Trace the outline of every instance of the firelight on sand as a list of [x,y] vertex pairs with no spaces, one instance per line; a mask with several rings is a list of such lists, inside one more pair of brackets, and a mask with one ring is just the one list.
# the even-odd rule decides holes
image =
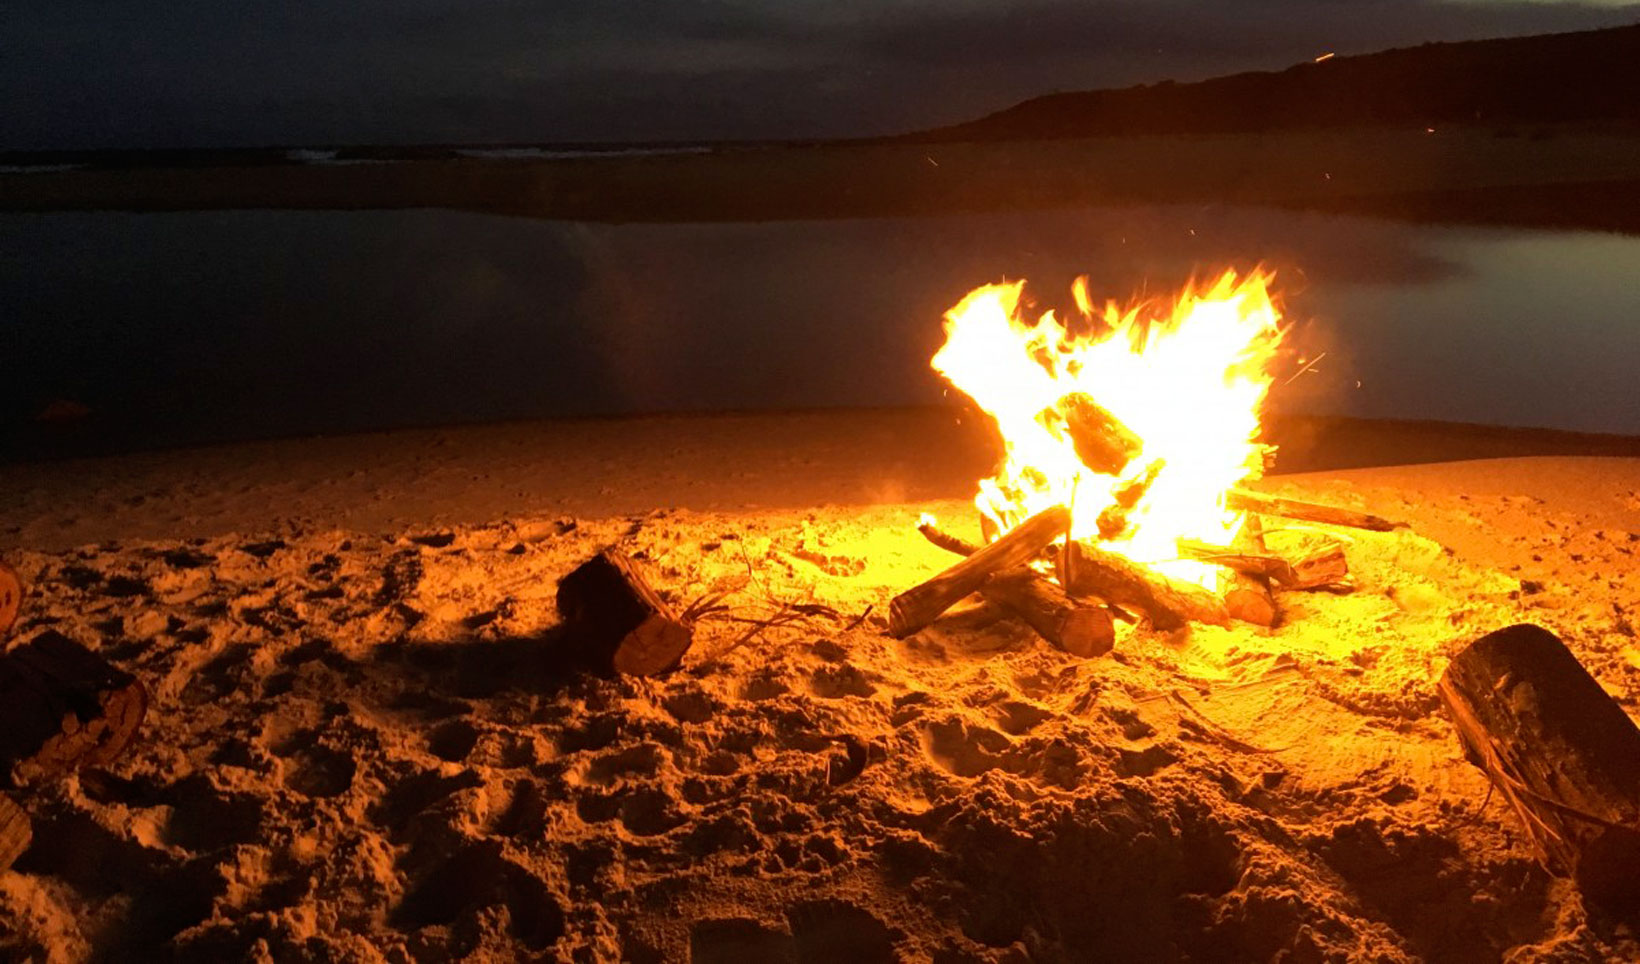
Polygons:
[[[1239,483],[1260,477],[1271,448],[1258,442],[1260,409],[1273,379],[1270,369],[1282,342],[1281,316],[1269,292],[1270,274],[1259,270],[1243,278],[1228,270],[1209,285],[1189,284],[1171,303],[1145,302],[1123,308],[1110,301],[1096,311],[1080,278],[1073,289],[1081,318],[1064,323],[1050,309],[1032,324],[1021,309],[1023,282],[989,285],[974,290],[946,314],[947,341],[932,359],[931,366],[994,418],[1004,441],[1003,459],[994,477],[981,481],[975,504],[991,528],[1004,532],[1043,508],[1063,504],[1073,511],[1072,537],[1100,540],[1105,548],[1171,576],[1212,588],[1221,569],[1178,556],[1180,538],[1227,546],[1234,540],[1242,515],[1226,508],[1226,493]],[[1086,454],[1078,452],[1074,423],[1088,409],[1114,421],[1122,461],[1090,468]]]

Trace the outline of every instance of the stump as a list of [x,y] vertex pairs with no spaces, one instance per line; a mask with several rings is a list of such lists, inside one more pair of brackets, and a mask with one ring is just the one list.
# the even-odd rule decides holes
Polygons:
[[1456,727],[1468,760],[1480,767],[1510,803],[1547,870],[1574,879],[1585,896],[1599,903],[1633,906],[1640,903],[1640,730],[1552,632],[1523,623],[1477,639],[1453,659],[1437,689]]
[[23,594],[23,588],[21,580],[17,573],[7,564],[0,562],[0,638],[11,631],[19,615]]
[[661,674],[676,667],[692,643],[692,626],[679,617],[649,584],[634,560],[619,550],[610,547],[579,567],[559,581],[556,604],[571,634],[586,648],[583,657],[598,671],[644,676]]
[[27,848],[32,839],[31,823],[26,813],[8,796],[0,795],[0,871],[7,870]]
[[139,681],[66,636],[47,630],[0,656],[0,766],[16,781],[27,782],[89,766],[107,765],[126,749],[140,727],[147,705],[147,692]]

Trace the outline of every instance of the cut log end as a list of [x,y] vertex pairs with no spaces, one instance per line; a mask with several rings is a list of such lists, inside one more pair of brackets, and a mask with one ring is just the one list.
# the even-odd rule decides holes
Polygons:
[[585,661],[599,671],[636,675],[657,675],[677,667],[693,641],[693,627],[676,614],[649,583],[633,559],[613,547],[587,561],[559,582],[556,606],[573,636],[585,647]]
[[1085,605],[1071,599],[1061,588],[1030,569],[1022,567],[992,575],[980,588],[981,595],[1022,619],[1047,641],[1063,651],[1084,658],[1096,657],[1109,652],[1114,646],[1114,624],[1109,611],[1102,607]]
[[1233,619],[1264,627],[1274,627],[1280,621],[1280,612],[1270,587],[1257,577],[1235,573],[1230,586],[1223,595],[1226,610]]
[[14,781],[31,782],[88,766],[104,766],[116,760],[134,740],[147,710],[148,693],[140,681],[116,668],[90,650],[54,631],[46,631],[0,657],[0,760]]
[[20,612],[23,595],[23,584],[15,570],[5,563],[0,562],[0,638],[11,631],[16,622]]

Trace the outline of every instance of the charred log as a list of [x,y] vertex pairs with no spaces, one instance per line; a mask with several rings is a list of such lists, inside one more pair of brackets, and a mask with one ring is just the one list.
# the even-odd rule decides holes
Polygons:
[[1019,617],[1050,643],[1064,651],[1080,657],[1091,658],[1110,652],[1114,645],[1114,623],[1110,612],[1103,607],[1083,605],[1069,598],[1064,590],[1030,569],[1021,567],[991,575],[980,587],[981,596]]
[[1294,590],[1315,589],[1343,582],[1349,575],[1348,563],[1342,543],[1330,542],[1292,559],[1268,552],[1239,551],[1235,548],[1218,546],[1191,540],[1179,540],[1180,556],[1223,566],[1240,574],[1265,580],[1277,588]]
[[993,542],[980,548],[945,571],[896,597],[891,603],[888,630],[893,637],[904,637],[926,626],[962,598],[978,590],[992,574],[1026,564],[1069,528],[1072,515],[1064,506],[1054,506],[1031,517]]
[[[1092,657],[1109,652],[1114,647],[1114,621],[1108,608],[1084,606],[1069,598],[1063,589],[1028,567],[1020,567],[990,576],[979,590],[983,597],[1019,617],[1051,644],[1074,655]],[[922,522],[917,528],[931,543],[959,555],[972,555],[979,547],[941,529],[932,522]]]
[[1406,523],[1392,521],[1375,515],[1322,504],[1281,498],[1243,490],[1233,490],[1227,495],[1226,506],[1233,511],[1246,511],[1296,520],[1378,531],[1387,531],[1407,527]]
[[1266,627],[1274,627],[1280,621],[1280,611],[1270,585],[1260,577],[1237,572],[1232,575],[1229,587],[1222,594],[1225,607],[1230,617],[1245,622]]
[[140,726],[147,707],[147,692],[140,682],[70,638],[48,630],[0,656],[0,766],[14,781],[27,782],[85,767],[110,764],[128,747]]
[[611,547],[591,559],[561,579],[555,601],[572,637],[584,647],[583,659],[597,671],[636,675],[656,675],[676,668],[693,641],[693,629],[652,588],[634,560],[619,550]]
[[1226,626],[1230,620],[1224,602],[1214,595],[1198,587],[1176,582],[1140,564],[1080,541],[1072,541],[1057,560],[1060,581],[1072,597],[1096,597],[1142,614],[1159,630],[1168,631],[1180,628],[1191,621]]
[[1142,440],[1110,412],[1085,393],[1066,394],[1050,411],[1063,419],[1064,429],[1081,461],[1094,472],[1115,476],[1120,474],[1142,449]]
[[1467,758],[1484,771],[1508,801],[1549,872],[1573,878],[1588,898],[1608,904],[1640,904],[1640,730],[1555,635],[1539,627],[1523,624],[1487,634],[1456,655],[1438,683],[1438,692],[1455,725]]

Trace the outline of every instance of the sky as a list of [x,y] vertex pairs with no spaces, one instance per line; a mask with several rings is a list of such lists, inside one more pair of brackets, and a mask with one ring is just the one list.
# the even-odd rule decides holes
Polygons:
[[11,0],[0,13],[0,150],[808,138],[892,133],[971,119],[1039,94],[1281,68],[1330,51],[1341,55],[1430,42],[1588,29],[1640,22],[1640,4],[1589,0],[946,0],[552,0]]

